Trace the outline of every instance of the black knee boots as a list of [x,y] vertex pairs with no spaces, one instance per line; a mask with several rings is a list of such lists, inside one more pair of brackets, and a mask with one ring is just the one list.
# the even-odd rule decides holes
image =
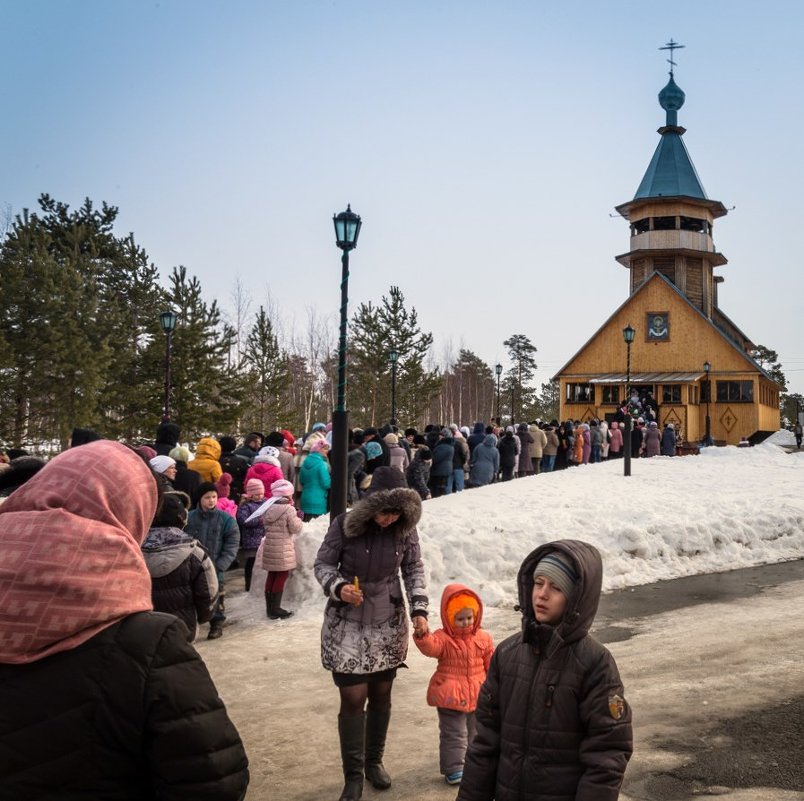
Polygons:
[[390,717],[390,708],[383,710],[374,710],[369,704],[366,719],[365,768],[365,776],[374,788],[381,790],[388,789],[391,785],[391,778],[383,766],[382,761]]
[[293,615],[293,612],[285,610],[281,607],[281,602],[283,594],[281,591],[277,593],[270,593],[270,597],[268,601],[268,616],[272,619],[286,619]]
[[342,761],[345,785],[338,801],[359,801],[362,797],[365,745],[365,713],[352,717],[338,716],[338,725]]

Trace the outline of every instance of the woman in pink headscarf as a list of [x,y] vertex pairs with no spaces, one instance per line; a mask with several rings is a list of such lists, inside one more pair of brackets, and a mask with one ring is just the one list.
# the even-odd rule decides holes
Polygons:
[[151,581],[140,548],[160,501],[156,477],[140,456],[121,444],[103,440],[66,451],[44,467],[0,506],[0,723],[0,796],[7,798],[79,797],[111,799],[242,799],[248,783],[247,760],[239,737],[199,656],[188,642],[186,628],[175,617],[151,611]]

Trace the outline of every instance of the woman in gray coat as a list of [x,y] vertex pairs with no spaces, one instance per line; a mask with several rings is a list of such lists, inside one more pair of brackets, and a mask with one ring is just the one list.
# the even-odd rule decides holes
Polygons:
[[409,632],[402,588],[403,581],[416,634],[426,634],[428,600],[416,526],[421,515],[421,499],[418,493],[407,488],[404,475],[395,468],[377,467],[366,495],[349,513],[339,516],[331,525],[318,552],[314,567],[315,575],[328,598],[321,637],[323,666],[331,671],[341,699],[338,723],[345,784],[339,801],[357,801],[362,795],[363,773],[376,789],[386,789],[392,782],[381,763],[390,716],[391,692],[396,671],[406,658]]
[[475,487],[485,486],[496,480],[500,467],[499,452],[497,448],[497,437],[493,434],[489,434],[484,438],[483,442],[475,447],[471,456],[469,480],[470,486]]

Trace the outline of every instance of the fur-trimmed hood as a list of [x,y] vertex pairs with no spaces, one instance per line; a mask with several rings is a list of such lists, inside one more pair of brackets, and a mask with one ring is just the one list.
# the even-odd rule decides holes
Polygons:
[[362,499],[346,514],[343,526],[344,536],[349,539],[370,533],[378,528],[373,519],[377,513],[391,509],[397,510],[401,513],[399,519],[382,531],[392,534],[403,541],[416,526],[421,517],[422,507],[421,496],[414,490],[402,487],[378,490]]

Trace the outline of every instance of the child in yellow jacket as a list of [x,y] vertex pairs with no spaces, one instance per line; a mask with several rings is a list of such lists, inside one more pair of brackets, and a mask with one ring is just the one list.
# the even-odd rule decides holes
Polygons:
[[441,612],[442,628],[413,640],[423,654],[438,659],[438,666],[429,684],[427,696],[428,704],[438,709],[440,739],[440,770],[449,785],[459,784],[462,776],[464,760],[468,744],[475,735],[475,713],[480,687],[485,679],[494,649],[493,640],[488,632],[480,628],[482,619],[482,602],[475,592],[461,584],[451,584],[444,589],[441,600]]

